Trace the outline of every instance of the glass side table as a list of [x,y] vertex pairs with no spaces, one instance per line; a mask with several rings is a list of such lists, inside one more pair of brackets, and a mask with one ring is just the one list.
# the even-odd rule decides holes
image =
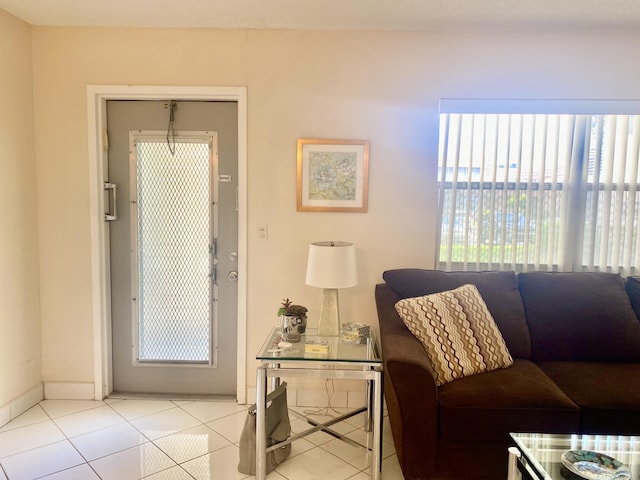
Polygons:
[[[348,342],[339,337],[319,337],[316,329],[307,328],[300,342],[292,343],[291,348],[281,351],[273,351],[282,338],[280,328],[274,328],[267,337],[256,358],[261,363],[257,369],[256,400],[256,480],[266,479],[266,413],[267,379],[272,378],[271,388],[276,388],[281,377],[360,379],[366,381],[366,405],[324,423],[307,420],[313,427],[293,436],[284,442],[268,447],[270,451],[317,431],[324,431],[349,443],[354,442],[329,428],[335,424],[365,411],[365,430],[372,435],[371,443],[372,461],[372,480],[379,480],[381,469],[383,388],[382,383],[382,360],[380,346],[374,332],[359,343]],[[305,352],[306,341],[324,341],[328,343],[328,353],[311,353]]]
[[[632,479],[640,478],[640,437],[635,436],[567,434],[512,433],[511,435],[517,446],[510,449],[509,474],[509,479],[522,478],[526,480],[565,480],[561,458],[563,453],[570,450],[585,450],[596,451],[611,456],[628,466],[631,471]],[[516,458],[512,460],[514,454]]]

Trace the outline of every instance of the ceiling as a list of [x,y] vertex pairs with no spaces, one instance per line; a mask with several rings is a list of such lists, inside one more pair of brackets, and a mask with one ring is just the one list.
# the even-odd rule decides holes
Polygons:
[[640,31],[640,1],[636,0],[0,0],[0,8],[33,25],[66,26],[128,26],[143,27],[232,28],[331,30],[457,31],[612,31],[627,30]]

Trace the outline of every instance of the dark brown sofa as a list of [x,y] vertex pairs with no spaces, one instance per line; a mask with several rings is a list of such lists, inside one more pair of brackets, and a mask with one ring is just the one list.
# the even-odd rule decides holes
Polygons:
[[[406,479],[504,480],[507,474],[507,447],[512,444],[508,432],[640,434],[640,281],[608,273],[490,272],[448,272],[412,269],[388,270],[383,276],[385,283],[377,285],[375,293],[379,319],[385,379],[384,390],[391,428],[400,465]],[[393,306],[399,300],[453,289],[465,284],[476,285],[501,332],[514,361],[514,366],[466,377],[436,387],[430,362],[422,345],[407,329]]]

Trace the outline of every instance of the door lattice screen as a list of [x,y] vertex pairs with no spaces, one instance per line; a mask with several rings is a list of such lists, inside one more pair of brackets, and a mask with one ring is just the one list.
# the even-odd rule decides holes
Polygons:
[[174,362],[207,363],[211,362],[211,252],[211,165],[209,142],[176,140],[174,156],[163,139],[137,138],[135,142],[136,203],[133,218],[137,217],[137,228],[131,229],[137,236],[136,241],[137,269],[137,299],[138,339],[138,362]]

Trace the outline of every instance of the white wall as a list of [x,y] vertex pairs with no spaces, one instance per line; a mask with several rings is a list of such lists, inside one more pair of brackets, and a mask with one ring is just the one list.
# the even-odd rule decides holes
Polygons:
[[[630,55],[640,43],[640,34],[580,35],[402,33],[76,28],[33,27],[36,145],[38,177],[44,381],[49,382],[93,382],[87,144],[86,84],[248,86],[249,246],[247,376],[250,386],[255,382],[255,355],[267,331],[277,323],[276,309],[285,296],[310,307],[311,318],[318,315],[321,291],[303,284],[307,247],[310,241],[332,239],[354,241],[358,246],[360,285],[340,293],[343,318],[376,324],[373,289],[385,269],[410,266],[429,267],[433,266],[436,200],[437,108],[440,97],[640,98],[640,64]],[[366,139],[371,141],[369,210],[367,214],[297,213],[295,203],[296,139],[304,137]],[[268,224],[269,241],[258,241],[257,225]]]
[[31,46],[31,29],[28,25],[0,10],[0,426],[21,412],[19,397],[39,385],[42,377],[41,357],[39,286],[36,170],[35,166]]

